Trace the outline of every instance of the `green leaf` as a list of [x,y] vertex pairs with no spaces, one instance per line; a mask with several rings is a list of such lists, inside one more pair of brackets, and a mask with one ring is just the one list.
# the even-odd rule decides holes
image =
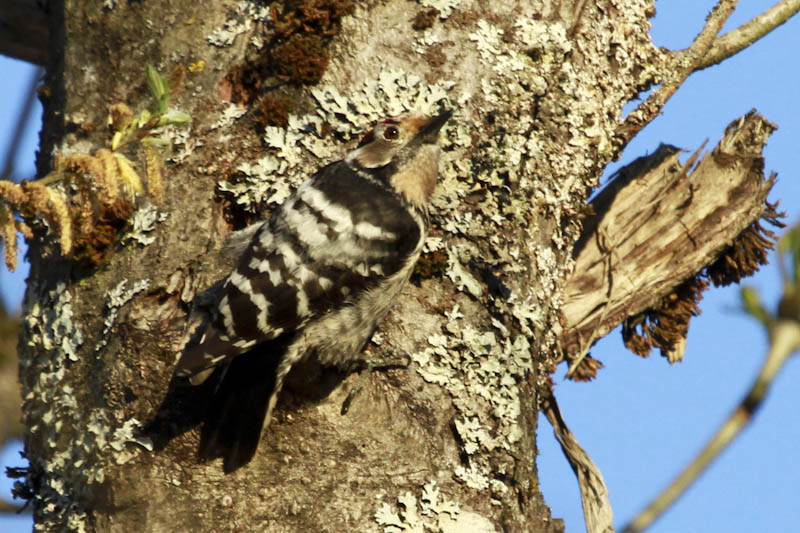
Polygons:
[[156,103],[156,113],[161,114],[165,113],[168,107],[169,91],[169,87],[166,79],[157,72],[155,68],[150,65],[146,65],[146,74],[147,82]]
[[184,124],[191,122],[191,116],[187,113],[179,111],[173,109],[168,111],[162,115],[159,121],[159,126],[163,126],[175,124],[177,125]]
[[762,306],[759,293],[754,287],[746,286],[741,288],[740,294],[743,306],[746,312],[758,320],[768,328],[772,322],[772,319]]
[[141,140],[141,143],[147,146],[158,148],[162,148],[169,147],[171,143],[169,139],[162,136],[157,137],[151,136],[147,136]]

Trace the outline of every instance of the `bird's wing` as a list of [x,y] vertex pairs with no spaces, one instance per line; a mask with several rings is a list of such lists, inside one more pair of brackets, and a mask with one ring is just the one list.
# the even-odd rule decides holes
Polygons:
[[380,182],[360,175],[342,161],[323,168],[300,188],[255,234],[239,260],[237,267],[226,280],[218,306],[218,320],[205,334],[201,342],[184,353],[175,371],[177,375],[189,376],[249,350],[256,345],[299,330],[310,321],[355,300],[359,294],[400,270],[411,255],[418,251],[424,238],[424,226],[421,216],[407,209],[400,198]]

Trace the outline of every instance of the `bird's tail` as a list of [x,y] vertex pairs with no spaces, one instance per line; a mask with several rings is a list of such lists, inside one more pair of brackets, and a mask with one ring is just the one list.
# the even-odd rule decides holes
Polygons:
[[223,457],[223,472],[229,473],[248,463],[256,452],[263,429],[268,425],[284,376],[278,377],[278,368],[280,360],[270,343],[265,343],[246,353],[233,358],[219,369],[221,375],[205,416],[198,453],[201,460]]

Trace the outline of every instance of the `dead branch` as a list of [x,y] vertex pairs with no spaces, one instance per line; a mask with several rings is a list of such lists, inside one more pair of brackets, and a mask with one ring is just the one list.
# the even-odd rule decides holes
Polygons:
[[741,51],[760,39],[785,22],[800,10],[800,0],[782,0],[766,11],[714,41],[711,47],[697,66],[695,70],[701,70],[719,63]]
[[666,69],[662,86],[653,91],[651,95],[626,117],[622,124],[617,129],[617,141],[620,147],[626,146],[631,139],[658,115],[665,104],[702,61],[714,42],[716,36],[736,7],[738,0],[719,0],[708,16],[704,27],[687,49],[673,52],[671,65]]
[[610,502],[608,490],[601,472],[586,451],[582,448],[572,432],[568,428],[563,418],[552,390],[542,402],[542,411],[554,429],[554,434],[560,445],[578,480],[584,514],[586,528],[588,533],[613,533],[613,514]]
[[[627,318],[658,306],[682,284],[731,250],[730,245],[767,212],[766,197],[774,182],[774,176],[764,179],[762,149],[768,137],[777,127],[752,110],[728,126],[722,140],[712,152],[704,155],[693,169],[694,162],[700,157],[700,149],[683,165],[679,160],[678,150],[663,145],[653,155],[638,159],[618,172],[614,179],[591,204],[595,214],[584,220],[584,232],[575,249],[576,262],[573,276],[568,282],[562,311],[567,325],[562,336],[562,347],[568,356],[584,353],[592,343]],[[734,274],[716,279],[717,269],[710,269],[708,276],[714,283],[723,284],[737,278]],[[752,272],[765,257],[765,253],[741,271],[733,269],[735,273]],[[760,247],[769,248],[769,238],[760,240]]]

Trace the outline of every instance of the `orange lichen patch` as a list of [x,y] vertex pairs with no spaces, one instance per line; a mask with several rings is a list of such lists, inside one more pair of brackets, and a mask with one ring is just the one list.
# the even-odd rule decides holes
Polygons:
[[323,35],[329,37],[335,36],[339,31],[341,18],[353,11],[354,3],[350,0],[290,0],[283,3],[283,11],[271,7],[270,12],[271,19],[278,37],[286,37],[293,34],[300,33]]

